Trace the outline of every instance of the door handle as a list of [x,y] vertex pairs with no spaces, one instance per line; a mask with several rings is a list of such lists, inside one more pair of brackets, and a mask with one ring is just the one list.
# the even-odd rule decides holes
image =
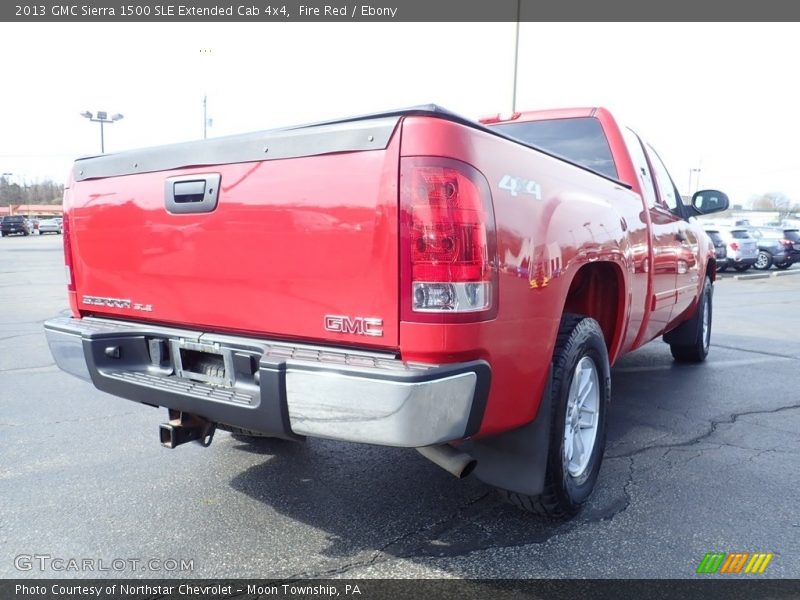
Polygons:
[[165,180],[165,207],[168,212],[175,214],[198,213],[212,212],[217,206],[221,175],[217,173],[213,174],[202,174],[171,177]]

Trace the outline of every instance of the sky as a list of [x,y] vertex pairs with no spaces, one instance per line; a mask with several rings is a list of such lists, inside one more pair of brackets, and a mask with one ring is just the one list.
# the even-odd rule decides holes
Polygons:
[[[63,182],[75,157],[100,152],[100,126],[80,116],[81,111],[121,113],[125,118],[105,128],[106,151],[111,152],[203,138],[203,96],[207,97],[210,137],[267,129],[433,102],[469,118],[510,112],[512,105],[515,23],[212,23],[0,23],[0,55],[3,59],[0,105],[0,171],[20,183],[50,178]],[[523,23],[520,27],[517,109],[524,110],[580,106],[605,106],[658,150],[681,193],[711,187],[727,192],[733,204],[743,204],[756,195],[779,191],[800,203],[800,121],[795,90],[796,61],[800,54],[800,24],[646,23]]]

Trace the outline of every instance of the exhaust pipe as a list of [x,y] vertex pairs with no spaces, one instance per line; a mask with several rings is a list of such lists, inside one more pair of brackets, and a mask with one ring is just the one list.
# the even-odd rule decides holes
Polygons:
[[169,410],[169,423],[162,423],[159,428],[159,434],[161,445],[171,449],[191,441],[196,441],[204,447],[208,447],[211,443],[216,429],[216,424],[196,415]]
[[454,448],[447,444],[436,445],[416,448],[417,451],[423,456],[450,473],[459,479],[467,477],[474,469],[478,462],[470,455]]

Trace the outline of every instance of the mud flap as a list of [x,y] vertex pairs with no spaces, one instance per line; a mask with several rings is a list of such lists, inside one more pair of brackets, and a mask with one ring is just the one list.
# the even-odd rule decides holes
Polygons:
[[533,421],[519,428],[490,438],[471,441],[466,447],[478,462],[474,472],[475,476],[484,483],[510,491],[528,495],[539,495],[543,490],[548,457],[552,406],[552,364],[549,370],[538,413]]
[[[692,316],[677,327],[663,335],[663,341],[668,344],[674,344],[680,346],[689,346],[695,344],[699,341],[698,337],[702,334],[702,327],[701,323],[703,302],[699,301],[696,303],[694,312]],[[709,295],[713,297],[713,284],[710,290]],[[705,290],[701,293],[704,294]]]

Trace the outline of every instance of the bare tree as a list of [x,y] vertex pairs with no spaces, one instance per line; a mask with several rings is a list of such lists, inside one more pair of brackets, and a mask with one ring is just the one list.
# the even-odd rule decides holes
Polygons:
[[785,194],[780,192],[769,192],[757,197],[753,200],[752,206],[754,210],[769,211],[776,211],[779,219],[785,219],[791,214],[800,210],[800,204],[794,201]]
[[24,181],[22,185],[15,182],[12,183],[11,178],[3,174],[0,178],[0,206],[5,206],[21,204],[59,204],[63,195],[63,185],[54,182],[50,180],[37,181],[33,183],[29,183]]

